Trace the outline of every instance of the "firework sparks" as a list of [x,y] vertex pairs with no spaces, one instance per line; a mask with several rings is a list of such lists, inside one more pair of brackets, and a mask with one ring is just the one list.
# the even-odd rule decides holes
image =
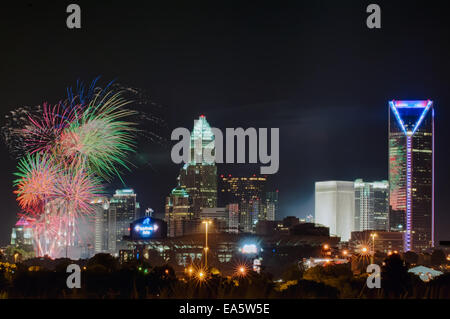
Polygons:
[[28,148],[30,153],[41,152],[51,152],[58,138],[64,131],[77,117],[77,111],[80,107],[78,106],[71,109],[64,108],[61,102],[52,107],[45,103],[44,102],[42,115],[38,116],[28,115],[29,123],[22,131],[25,147]]
[[124,108],[131,102],[122,96],[122,91],[114,89],[110,82],[104,90],[96,88],[97,78],[88,88],[78,82],[75,90],[68,89],[68,99],[53,106],[45,103],[34,112],[27,108],[20,112],[20,120],[15,120],[16,113],[12,112],[10,124],[20,124],[22,128],[2,128],[3,137],[17,148],[22,148],[25,155],[19,160],[14,184],[18,202],[23,211],[22,215],[26,217],[34,229],[37,256],[48,255],[54,257],[62,246],[74,245],[77,234],[77,223],[93,213],[93,203],[102,192],[102,181],[109,181],[115,176],[121,177],[119,172],[121,167],[129,170],[127,156],[136,149],[135,134],[135,124],[126,120],[137,112]]
[[90,174],[81,170],[75,170],[74,172],[70,171],[59,174],[55,188],[55,204],[62,210],[61,215],[72,215],[76,217],[82,217],[80,216],[91,214],[93,210],[92,204],[102,191],[100,181],[91,174]]
[[52,162],[50,157],[46,155],[41,155],[37,154],[33,155],[29,154],[19,162],[18,171],[15,175],[20,177],[13,182],[17,189],[14,192],[17,196],[19,204],[23,210],[37,214],[39,214],[48,200],[51,199],[55,192],[56,177],[58,168]]

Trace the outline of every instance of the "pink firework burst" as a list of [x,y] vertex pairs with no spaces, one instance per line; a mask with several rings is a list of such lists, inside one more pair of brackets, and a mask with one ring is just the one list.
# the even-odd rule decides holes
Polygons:
[[72,108],[67,108],[61,102],[53,106],[51,106],[46,103],[43,104],[43,108],[42,115],[38,116],[28,115],[29,123],[22,131],[24,137],[25,145],[29,149],[29,153],[42,152],[51,152],[53,149],[57,140],[62,133],[71,123],[77,119],[82,111],[82,106],[76,106]]
[[59,174],[55,188],[55,197],[54,202],[56,205],[60,214],[79,217],[93,213],[93,208],[92,203],[102,192],[101,184],[98,179],[83,169],[74,169],[62,172]]

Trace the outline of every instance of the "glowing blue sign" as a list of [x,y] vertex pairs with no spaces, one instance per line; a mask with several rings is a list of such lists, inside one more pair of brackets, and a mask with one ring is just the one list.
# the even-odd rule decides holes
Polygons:
[[151,236],[152,233],[158,229],[158,226],[155,224],[150,224],[150,218],[145,218],[143,222],[140,224],[135,225],[134,230],[134,231],[138,233],[140,237],[147,237]]

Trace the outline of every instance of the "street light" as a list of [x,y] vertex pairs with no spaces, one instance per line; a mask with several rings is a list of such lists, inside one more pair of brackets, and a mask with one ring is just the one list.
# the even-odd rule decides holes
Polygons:
[[205,224],[205,248],[204,246],[205,254],[205,267],[207,270],[207,256],[209,248],[208,245],[208,225],[212,223],[211,222],[210,220],[205,220],[201,223]]
[[377,234],[376,233],[372,233],[370,236],[372,237],[372,263],[374,263],[375,247],[375,237],[377,237]]

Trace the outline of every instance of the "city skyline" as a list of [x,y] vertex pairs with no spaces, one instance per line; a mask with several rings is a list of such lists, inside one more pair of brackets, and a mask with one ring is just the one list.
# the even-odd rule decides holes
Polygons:
[[[86,29],[78,33],[67,33],[57,14],[59,8],[45,5],[28,7],[17,4],[11,9],[11,17],[20,17],[15,24],[10,16],[0,23],[15,26],[8,40],[17,45],[2,51],[5,77],[1,81],[4,92],[2,118],[19,105],[35,105],[48,100],[54,104],[68,86],[80,79],[88,81],[101,73],[104,82],[115,79],[124,84],[144,89],[161,108],[169,132],[176,127],[191,127],[193,119],[204,113],[213,127],[280,127],[280,170],[270,181],[280,192],[280,216],[306,216],[314,212],[314,182],[328,180],[354,180],[358,178],[369,181],[388,179],[388,162],[387,143],[388,117],[386,102],[394,98],[415,99],[431,99],[435,101],[436,121],[436,199],[435,212],[437,240],[444,240],[450,221],[447,211],[450,186],[444,181],[449,174],[446,162],[448,151],[445,145],[450,133],[445,124],[450,116],[446,107],[450,102],[446,81],[449,46],[441,41],[449,36],[445,15],[436,7],[427,7],[417,11],[386,3],[382,30],[370,33],[360,21],[364,13],[360,7],[348,4],[300,5],[275,10],[270,17],[258,14],[272,7],[263,5],[250,20],[247,14],[255,8],[245,7],[233,12],[230,7],[220,14],[207,5],[204,9],[219,18],[204,28],[207,16],[188,10],[183,15],[172,18],[173,9],[163,6],[157,10],[147,10],[146,4],[131,10],[121,26],[113,25],[106,19],[87,16],[83,24]],[[141,143],[137,155],[132,158],[137,168],[124,175],[125,185],[116,180],[109,186],[109,193],[127,187],[134,188],[144,211],[149,206],[160,214],[164,211],[164,199],[172,188],[181,166],[171,163],[169,148]],[[7,244],[19,209],[12,194],[11,177],[16,165],[16,159],[5,156],[1,159],[0,192],[5,205],[0,217],[0,244]],[[62,45],[69,47],[71,43],[84,43],[92,49],[89,56],[79,55],[77,50],[55,54],[47,59],[31,54],[32,50],[41,51],[48,37],[60,39]],[[217,173],[245,174],[258,173],[258,166],[220,164]],[[118,43],[119,51],[107,44],[101,50],[96,47],[96,36],[106,30],[105,43]],[[33,25],[27,18],[42,15],[49,16],[44,25]],[[336,11],[344,17],[331,31],[325,22],[329,19],[333,21]],[[118,15],[123,9],[113,5],[100,9]],[[82,10],[99,12],[96,4],[84,4]],[[146,30],[146,42],[135,32],[139,29]],[[401,48],[414,54],[402,55],[391,47]],[[55,44],[49,43],[48,52],[59,52]],[[130,17],[139,22],[139,28],[129,23]],[[278,32],[272,28],[271,23],[281,25]],[[20,41],[20,34],[25,34],[29,41]],[[143,11],[151,12],[148,18],[141,15]],[[162,130],[161,134],[167,139],[170,135]],[[243,28],[249,31],[244,34],[237,33]],[[3,144],[1,149],[6,155],[7,149]],[[104,50],[112,53],[105,58]],[[169,28],[162,20],[172,23]],[[412,26],[411,21],[422,21]],[[436,28],[426,28],[432,23]]]

